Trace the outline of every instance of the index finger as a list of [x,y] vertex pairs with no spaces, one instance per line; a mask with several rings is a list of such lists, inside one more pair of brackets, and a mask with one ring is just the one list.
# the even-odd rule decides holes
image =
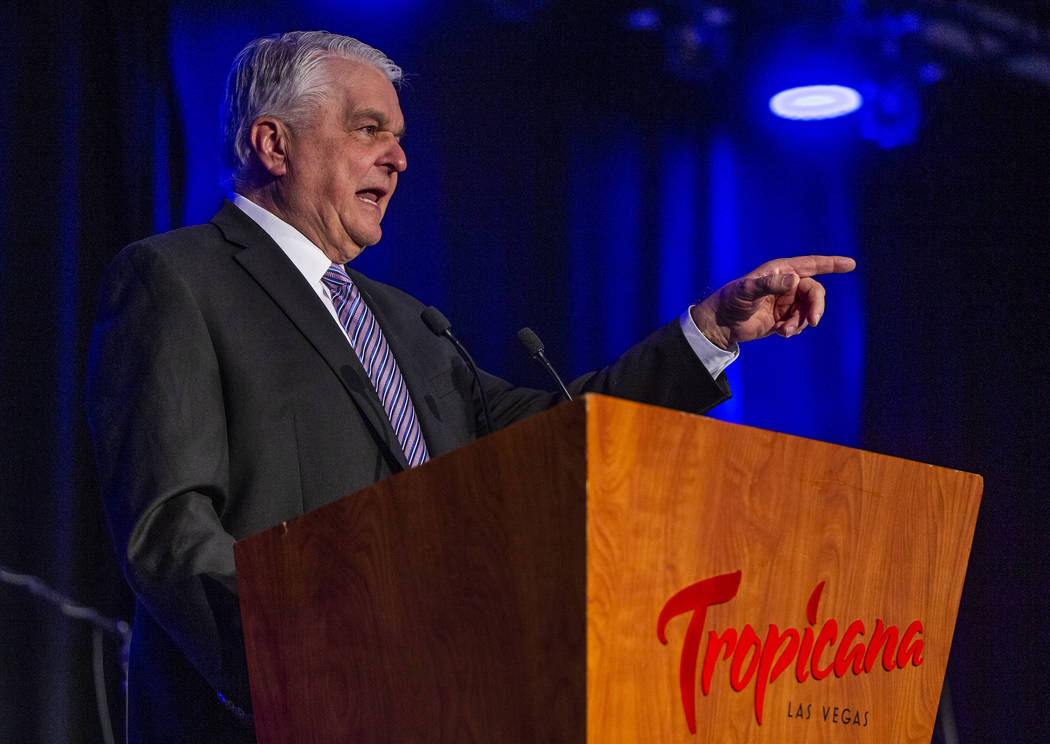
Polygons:
[[822,274],[839,273],[847,273],[856,269],[856,262],[853,258],[845,256],[807,255],[788,258],[774,259],[763,264],[754,271],[751,275],[794,273],[802,277],[808,277]]

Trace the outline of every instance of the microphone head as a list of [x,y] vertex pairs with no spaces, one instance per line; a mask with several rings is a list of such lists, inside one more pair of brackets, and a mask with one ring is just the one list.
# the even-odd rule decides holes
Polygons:
[[529,355],[534,357],[544,352],[544,345],[538,336],[529,327],[523,327],[517,333],[517,338],[519,342]]
[[446,333],[450,329],[451,325],[448,319],[435,306],[428,306],[421,314],[421,318],[430,331],[436,335],[440,336]]

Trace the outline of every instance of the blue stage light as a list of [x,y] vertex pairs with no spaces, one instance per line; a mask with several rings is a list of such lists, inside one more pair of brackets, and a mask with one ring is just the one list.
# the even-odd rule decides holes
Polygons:
[[854,112],[862,106],[863,98],[857,90],[849,87],[837,85],[810,85],[783,90],[769,99],[769,108],[778,117],[795,120],[821,120],[839,117]]

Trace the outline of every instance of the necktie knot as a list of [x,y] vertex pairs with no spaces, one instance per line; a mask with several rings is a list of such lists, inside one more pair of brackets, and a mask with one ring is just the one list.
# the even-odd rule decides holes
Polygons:
[[334,293],[348,286],[352,285],[352,281],[346,272],[344,267],[338,264],[333,263],[326,271],[322,278],[322,281],[330,291]]

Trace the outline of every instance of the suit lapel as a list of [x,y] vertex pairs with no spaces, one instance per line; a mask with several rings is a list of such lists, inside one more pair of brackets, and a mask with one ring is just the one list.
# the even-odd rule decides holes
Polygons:
[[244,248],[233,256],[280,308],[322,357],[339,379],[353,400],[395,472],[407,468],[407,462],[385,411],[371,382],[366,375],[361,363],[327,310],[288,257],[258,225],[231,203],[227,202],[212,221],[223,233],[227,240]]
[[348,268],[348,273],[358,288],[382,329],[410,393],[430,456],[435,457],[463,445],[462,438],[453,438],[447,427],[442,425],[439,409],[440,397],[436,393],[430,379],[433,369],[425,364],[422,359],[423,347],[410,341],[415,337],[422,326],[422,320],[416,315],[408,316],[392,303],[383,301],[383,297],[369,290],[374,282],[364,277],[360,273]]

